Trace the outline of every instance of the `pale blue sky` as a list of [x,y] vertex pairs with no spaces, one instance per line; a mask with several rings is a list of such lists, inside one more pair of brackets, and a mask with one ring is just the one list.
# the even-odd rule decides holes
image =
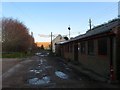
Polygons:
[[32,31],[34,35],[35,41],[39,41],[37,42],[44,41],[50,41],[50,38],[43,38],[38,36],[38,34],[42,34],[49,35],[52,31],[54,35],[55,34],[59,34],[66,35],[68,34],[68,29],[67,29],[70,24],[71,28],[71,36],[75,36],[86,32],[89,28],[88,19],[91,18],[92,20],[92,24],[95,26],[101,24],[117,17],[118,15],[118,3],[116,2],[73,2],[50,2],[39,2],[33,3],[35,2],[13,2],[15,3],[9,2],[6,2],[2,3],[2,15],[5,17],[11,17],[17,19],[21,21],[29,28],[30,32]]

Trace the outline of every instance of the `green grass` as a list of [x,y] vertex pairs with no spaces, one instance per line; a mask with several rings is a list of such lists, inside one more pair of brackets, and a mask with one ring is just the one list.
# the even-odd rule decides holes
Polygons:
[[30,53],[28,54],[27,54],[20,52],[15,52],[13,53],[2,53],[2,58],[24,58],[30,56],[34,55]]

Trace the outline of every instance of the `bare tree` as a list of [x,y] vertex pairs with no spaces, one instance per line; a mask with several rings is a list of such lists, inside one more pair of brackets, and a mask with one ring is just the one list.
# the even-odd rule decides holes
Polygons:
[[33,45],[34,47],[34,38],[29,34],[28,29],[23,23],[17,20],[10,18],[3,18],[2,21],[2,45],[3,51],[7,52],[10,51],[14,51],[12,52],[16,51],[14,52],[20,51],[20,52],[24,51],[28,51],[30,48],[31,50]]

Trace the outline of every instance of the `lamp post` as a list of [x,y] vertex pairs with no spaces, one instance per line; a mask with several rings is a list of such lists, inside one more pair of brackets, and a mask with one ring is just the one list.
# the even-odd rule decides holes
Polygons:
[[70,28],[71,30],[70,26],[70,24],[68,28],[69,32],[69,40],[70,38]]

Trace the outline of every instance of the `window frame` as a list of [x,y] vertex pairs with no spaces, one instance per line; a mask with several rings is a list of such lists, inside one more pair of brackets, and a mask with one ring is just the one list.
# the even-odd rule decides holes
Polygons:
[[87,49],[88,55],[94,55],[95,53],[95,41],[93,40],[88,40],[87,44],[88,50]]
[[83,41],[81,42],[80,43],[80,53],[82,54],[86,54],[86,43],[87,42]]
[[[107,56],[108,54],[107,50],[108,52],[108,47],[107,43],[108,41],[107,37],[102,37],[104,38],[99,38],[97,41],[98,51],[98,55],[102,55]],[[107,46],[102,46],[105,45]],[[104,49],[102,48],[105,47]],[[106,41],[106,42],[105,43],[105,41]],[[101,42],[102,42],[102,43],[101,44]],[[105,51],[105,52],[104,53],[104,51]]]

